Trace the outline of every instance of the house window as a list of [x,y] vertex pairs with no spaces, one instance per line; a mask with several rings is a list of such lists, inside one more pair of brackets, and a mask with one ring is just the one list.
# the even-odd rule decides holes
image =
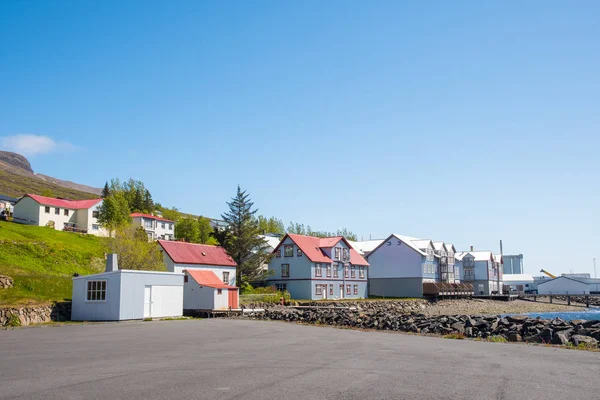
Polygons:
[[92,217],[94,218],[98,218],[99,216],[99,211],[92,211]]
[[327,277],[331,277],[332,275],[332,269],[331,264],[327,264],[326,267],[326,275]]
[[428,264],[423,264],[423,273],[426,273],[424,274],[428,273]]
[[55,208],[55,214],[58,215],[60,214],[60,208]]
[[331,284],[329,286],[329,295],[332,296],[333,296],[334,292],[334,286],[335,285]]
[[353,264],[351,267],[351,278],[356,278],[356,272],[355,267]]
[[347,284],[349,285],[346,285],[346,293],[347,295],[351,295],[351,285]]
[[45,207],[45,213],[49,214],[50,212],[50,207],[46,206]]
[[358,285],[356,284],[354,285],[353,286],[353,293],[354,295],[358,295],[359,291],[358,289]]
[[293,257],[293,245],[284,245],[284,257]]
[[363,266],[359,266],[359,278],[365,278],[365,267]]
[[315,294],[318,296],[322,296],[323,292],[322,294],[322,286],[321,284],[317,284],[316,286],[315,284]]
[[106,301],[106,280],[101,280],[97,281],[87,281],[87,290],[86,301]]
[[347,260],[348,258],[348,249],[344,248],[342,250],[342,255],[344,260]]
[[217,294],[220,295],[222,294],[222,289],[217,289]]
[[161,223],[161,228],[164,229],[165,229],[165,223],[163,223],[165,222]]
[[340,249],[339,247],[335,247],[334,254],[335,252],[335,259],[340,259]]
[[276,284],[276,290],[280,292],[285,292],[287,289],[287,285],[285,284]]
[[168,230],[169,228],[169,230],[173,230],[173,224],[169,224]]
[[145,227],[148,228],[153,228],[153,221],[148,219],[146,219],[145,222]]
[[322,268],[321,264],[315,264],[315,276],[318,277],[322,277]]
[[297,255],[298,257],[302,257],[302,251],[299,247],[297,250]]
[[282,264],[281,267],[281,276],[284,277],[289,277],[289,264]]
[[223,282],[227,284],[229,284],[229,278],[230,272],[223,272]]
[[184,283],[188,283],[188,275],[186,275],[188,274],[184,275]]
[[69,210],[68,209],[64,209],[64,216],[69,216]]
[[99,225],[95,224],[92,225],[92,230],[97,230],[95,231],[99,230]]
[[344,273],[346,278],[349,278],[349,268],[350,267],[346,266],[344,268]]
[[333,276],[334,278],[338,278],[339,276],[339,264],[337,263],[336,262],[333,266]]
[[281,256],[281,250],[277,250],[276,255],[277,258],[280,258]]

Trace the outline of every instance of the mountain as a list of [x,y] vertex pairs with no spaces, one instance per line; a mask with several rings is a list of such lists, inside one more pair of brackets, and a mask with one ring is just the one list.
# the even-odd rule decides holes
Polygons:
[[51,192],[53,196],[76,200],[85,199],[96,198],[101,194],[101,189],[59,179],[49,176],[35,173],[26,157],[16,153],[0,151],[0,193],[12,197],[20,197],[28,193],[39,194]]

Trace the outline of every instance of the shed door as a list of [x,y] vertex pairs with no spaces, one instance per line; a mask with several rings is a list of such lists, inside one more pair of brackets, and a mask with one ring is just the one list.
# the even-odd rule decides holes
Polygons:
[[152,291],[152,286],[145,286],[144,295],[144,318],[150,318],[151,316],[151,311]]
[[228,292],[228,297],[229,295],[228,302],[229,306],[233,309],[235,309],[239,308],[238,301],[238,293],[237,289],[229,289]]

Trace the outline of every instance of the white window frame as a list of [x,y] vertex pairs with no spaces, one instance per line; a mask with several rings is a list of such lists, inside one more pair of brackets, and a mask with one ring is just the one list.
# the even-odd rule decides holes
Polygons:
[[149,219],[145,219],[144,222],[144,226],[145,228],[149,228],[152,229],[154,227],[153,220]]
[[334,263],[333,266],[333,278],[339,278],[339,265],[338,263]]
[[320,263],[316,263],[315,266],[315,277],[322,277],[322,265]]
[[223,271],[223,283],[229,284],[229,280],[230,272],[228,271]]
[[92,230],[99,230],[99,225],[97,224],[92,224]]
[[359,266],[359,278],[365,278],[365,267],[363,266]]
[[326,267],[326,277],[331,278],[332,276],[332,268],[331,264],[327,264]]
[[[99,280],[86,280],[86,293],[85,302],[94,303],[99,303],[106,302],[107,296],[107,280],[97,279]],[[91,293],[100,294],[104,294],[104,299],[91,299],[92,296],[90,296]],[[102,288],[98,289],[97,287],[93,289],[91,288],[93,283],[97,284],[100,283]]]
[[[290,265],[288,264],[281,264],[281,277],[284,278],[289,278],[290,274]],[[286,272],[285,276],[284,274],[284,269]]]
[[[284,244],[284,257],[293,257],[294,255],[294,246],[290,244],[286,244],[285,246]],[[288,249],[290,250],[288,256]]]
[[316,284],[315,287],[315,295],[318,296],[323,296],[323,288],[321,284]]
[[334,249],[334,253],[335,259],[339,260],[340,258],[340,249],[339,247],[335,247]]

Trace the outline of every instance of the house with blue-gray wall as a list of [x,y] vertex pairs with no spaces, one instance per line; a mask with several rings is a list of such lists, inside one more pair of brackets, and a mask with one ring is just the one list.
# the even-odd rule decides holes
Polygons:
[[[472,284],[476,295],[491,295],[498,292],[498,276],[502,267],[502,257],[499,255],[494,256],[491,251],[469,251],[467,252],[459,252],[456,256],[456,266],[458,267],[460,278],[462,283]],[[501,277],[500,277],[500,288],[502,284]]]
[[269,273],[268,284],[275,286],[279,290],[289,292],[292,298],[317,300],[326,299],[347,299],[366,298],[368,294],[368,287],[369,263],[355,250],[345,238],[341,237],[322,238],[293,234],[286,234],[274,250],[273,255],[268,267]]

